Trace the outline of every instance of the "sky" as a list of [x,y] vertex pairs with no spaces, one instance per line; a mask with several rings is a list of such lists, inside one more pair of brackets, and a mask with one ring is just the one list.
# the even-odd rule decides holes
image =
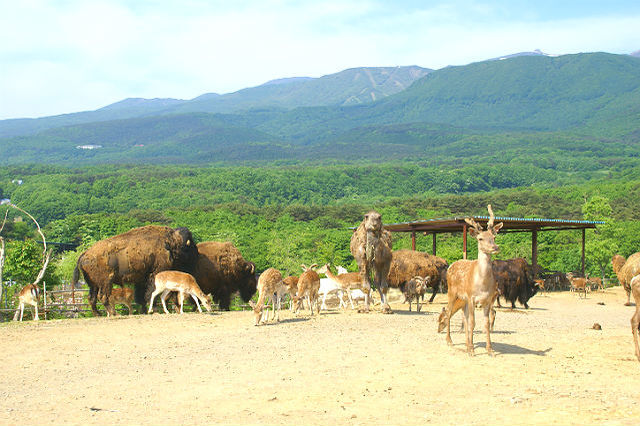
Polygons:
[[538,49],[551,54],[566,54],[601,51],[626,55],[640,49],[640,0],[498,0],[494,1],[454,0],[442,1],[420,0],[300,0],[0,0],[0,119],[45,116],[96,109],[129,97],[190,99],[205,93],[229,93],[279,78],[301,76],[318,77],[354,67],[415,65],[435,69],[451,65],[460,65],[513,53]]

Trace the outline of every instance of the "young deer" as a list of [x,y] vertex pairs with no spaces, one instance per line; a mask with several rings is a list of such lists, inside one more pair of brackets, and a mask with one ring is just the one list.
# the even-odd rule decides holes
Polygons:
[[39,320],[38,311],[38,302],[40,291],[38,284],[43,278],[51,256],[52,250],[49,250],[45,257],[43,266],[36,279],[32,284],[29,284],[22,288],[18,295],[19,306],[14,315],[14,322],[17,318],[19,312],[19,320],[23,321],[23,314],[25,305],[30,305],[34,307],[34,320]]
[[363,278],[361,274],[356,272],[334,275],[331,270],[329,264],[324,264],[318,271],[318,273],[324,273],[331,280],[338,284],[347,295],[353,309],[355,309],[352,297],[351,290],[358,289],[364,293],[365,301],[365,308],[367,312],[369,311],[370,299],[369,301],[370,288]]
[[274,313],[274,320],[279,321],[279,313],[281,305],[281,299],[287,290],[287,286],[284,284],[281,272],[274,268],[269,268],[260,275],[258,280],[257,287],[259,295],[257,303],[250,301],[248,302],[253,309],[255,317],[255,325],[258,326],[261,322],[268,321],[268,304],[265,310],[265,300],[271,300]]
[[180,315],[183,311],[185,293],[191,296],[195,302],[199,312],[202,312],[198,299],[209,313],[212,309],[208,299],[201,290],[194,277],[188,273],[172,270],[159,272],[155,277],[155,289],[151,296],[148,311],[149,314],[153,312],[153,305],[154,299],[158,294],[162,293],[161,298],[162,305],[165,313],[169,313],[166,306],[166,299],[171,291],[178,291],[178,303],[180,306]]
[[[40,292],[39,287],[35,284],[29,284],[22,288],[22,290],[18,293],[19,307],[19,321],[23,321],[23,314],[25,305],[29,305],[33,307],[34,313],[33,320],[39,320],[38,311],[38,303]],[[17,317],[17,310],[16,315]]]
[[303,303],[304,296],[309,304],[311,315],[313,315],[313,306],[316,305],[316,309],[319,315],[320,311],[318,304],[318,293],[320,286],[320,279],[318,273],[310,268],[304,271],[299,278],[298,283],[296,296],[293,297],[294,307],[294,313],[297,313]]
[[640,362],[640,347],[639,343],[640,323],[640,275],[637,275],[631,279],[630,285],[632,294],[635,301],[635,312],[631,319],[631,325],[635,348],[635,354]]
[[495,238],[504,223],[494,224],[494,216],[491,205],[487,205],[490,216],[487,226],[487,230],[483,231],[481,226],[472,219],[464,219],[470,226],[469,231],[471,236],[476,238],[478,242],[478,259],[473,261],[469,260],[459,260],[453,263],[448,269],[447,275],[448,287],[448,304],[440,314],[438,331],[447,328],[447,344],[453,345],[450,335],[450,317],[460,309],[464,307],[464,319],[467,351],[469,355],[474,355],[473,332],[475,325],[475,304],[481,305],[484,311],[487,340],[486,344],[487,352],[493,356],[490,337],[490,330],[495,318],[495,311],[492,307],[497,295],[497,284],[494,278],[491,263],[491,255],[498,252],[499,248],[495,242]]
[[[115,308],[115,304],[123,304],[127,306],[129,315],[133,314],[132,313],[132,305],[134,298],[134,293],[133,289],[126,287],[120,288],[113,288],[110,295],[109,300],[110,305]],[[111,316],[108,310],[107,311],[107,316]]]

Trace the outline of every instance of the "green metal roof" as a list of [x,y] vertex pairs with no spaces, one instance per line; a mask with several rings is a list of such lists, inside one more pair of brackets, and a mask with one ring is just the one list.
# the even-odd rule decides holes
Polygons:
[[[494,221],[503,223],[503,230],[514,232],[524,232],[536,230],[563,230],[596,228],[596,225],[601,225],[606,223],[603,221],[594,221],[563,219],[533,218],[525,218],[507,217],[495,216]],[[465,217],[455,217],[451,218],[438,218],[399,223],[385,224],[384,228],[392,232],[422,232],[431,233],[454,232],[462,232],[466,224]],[[488,216],[467,216],[467,218],[472,218],[480,224],[485,225],[491,217]]]

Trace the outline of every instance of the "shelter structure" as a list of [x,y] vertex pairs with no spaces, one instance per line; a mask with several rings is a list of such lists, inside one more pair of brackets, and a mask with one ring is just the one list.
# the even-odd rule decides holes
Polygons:
[[[537,272],[538,242],[538,232],[549,231],[574,230],[581,231],[582,239],[581,271],[584,277],[585,265],[585,253],[586,229],[593,229],[606,222],[600,221],[570,220],[561,219],[521,218],[495,216],[495,221],[504,223],[501,233],[510,232],[531,232],[531,264]],[[432,235],[432,253],[436,255],[437,243],[437,233],[463,233],[463,258],[467,259],[467,247],[468,225],[465,221],[465,217],[454,217],[452,218],[440,218],[392,224],[385,224],[384,227],[391,232],[407,232],[411,233],[413,251],[416,249],[416,234],[421,233],[426,236]],[[478,223],[486,227],[490,216],[466,216],[472,218]]]

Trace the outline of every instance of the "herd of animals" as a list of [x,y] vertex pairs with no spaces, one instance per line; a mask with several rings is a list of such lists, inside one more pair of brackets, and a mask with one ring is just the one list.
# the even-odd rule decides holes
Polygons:
[[[470,234],[478,242],[478,260],[458,260],[450,265],[437,256],[411,250],[392,250],[391,234],[383,227],[381,215],[374,211],[367,213],[352,235],[350,249],[358,265],[359,272],[348,272],[343,269],[334,274],[329,264],[304,266],[300,276],[284,277],[276,268],[269,268],[257,277],[254,264],[245,260],[237,248],[230,243],[209,241],[196,244],[189,229],[148,225],[98,242],[80,256],[73,274],[72,285],[74,289],[82,274],[89,288],[89,302],[94,315],[98,316],[97,301],[103,302],[108,316],[115,315],[115,303],[125,304],[131,314],[133,299],[142,306],[143,312],[152,313],[154,299],[159,295],[164,311],[168,313],[166,302],[168,296],[178,300],[176,304],[182,314],[184,298],[191,297],[201,313],[201,305],[210,312],[209,294],[222,310],[229,310],[232,295],[237,292],[253,309],[256,326],[269,319],[268,307],[270,301],[275,321],[279,320],[279,313],[284,297],[289,294],[291,310],[298,312],[306,303],[312,314],[326,308],[325,299],[329,293],[336,293],[343,307],[345,294],[354,308],[353,300],[358,295],[364,299],[364,312],[369,312],[373,287],[379,292],[382,313],[391,313],[387,298],[388,287],[401,288],[410,309],[415,298],[417,311],[428,288],[432,288],[431,303],[439,290],[447,291],[448,303],[439,316],[438,332],[446,330],[446,340],[451,346],[450,319],[458,310],[462,310],[467,352],[474,355],[473,335],[476,306],[483,309],[487,352],[493,356],[490,333],[495,319],[494,304],[502,297],[514,307],[516,300],[528,309],[528,300],[540,290],[568,278],[555,275],[544,281],[534,280],[534,272],[525,259],[492,260],[492,255],[500,250],[494,239],[504,224],[495,222],[491,205],[486,229],[472,219],[466,219]],[[640,361],[640,251],[627,258],[617,255],[612,258],[613,269],[626,292],[628,305],[633,294],[636,309],[631,321],[636,356]],[[24,287],[18,295],[21,321],[25,304],[34,305],[37,320],[38,282],[44,273],[49,256],[36,282]],[[592,282],[587,279],[570,277],[572,289],[587,291]],[[256,303],[250,300],[257,291],[259,296]],[[134,289],[124,287],[125,283],[134,284]]]

